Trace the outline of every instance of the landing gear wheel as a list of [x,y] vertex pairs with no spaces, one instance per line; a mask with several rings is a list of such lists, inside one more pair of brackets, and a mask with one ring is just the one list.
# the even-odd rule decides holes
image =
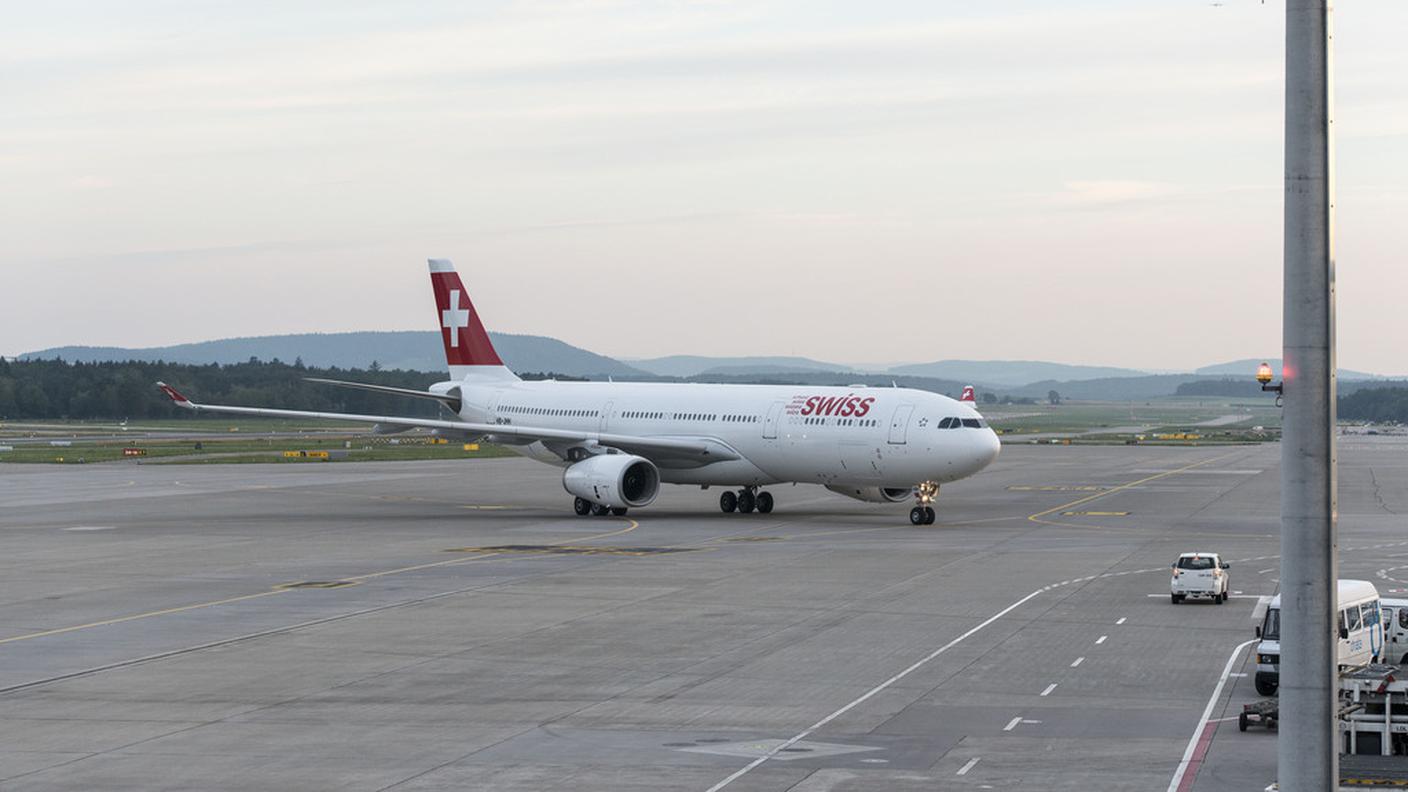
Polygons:
[[609,508],[607,506],[599,504],[593,504],[591,507],[591,514],[594,516],[604,516],[609,512]]
[[924,507],[916,506],[910,511],[910,520],[912,524],[916,526],[926,524],[927,514]]
[[588,501],[580,497],[575,497],[573,505],[575,513],[579,516],[586,516],[591,512],[592,504]]
[[756,508],[759,513],[766,514],[772,512],[774,505],[774,500],[772,495],[765,491],[757,494],[756,499]]
[[934,524],[936,517],[935,511],[932,507],[926,506],[924,508],[925,515],[924,524],[929,525]]
[[610,511],[613,516],[621,517],[626,515],[628,510],[627,507],[613,507]]
[[741,490],[737,496],[737,508],[740,513],[751,513],[754,509],[756,505],[756,500],[754,494],[749,490]]
[[720,495],[719,504],[721,511],[728,513],[734,512],[738,506],[738,497],[733,491],[725,491]]

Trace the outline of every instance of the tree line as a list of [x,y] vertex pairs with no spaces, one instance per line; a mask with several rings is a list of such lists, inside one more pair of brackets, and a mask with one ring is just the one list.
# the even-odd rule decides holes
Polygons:
[[348,380],[422,390],[445,375],[399,370],[383,370],[374,364],[370,369],[310,368],[297,361],[291,364],[275,360],[265,362],[253,358],[246,363],[197,365],[139,361],[86,363],[68,363],[61,360],[0,360],[0,419],[178,419],[196,415],[173,405],[155,386],[156,381],[165,381],[194,401],[305,410],[435,417],[439,408],[435,402],[310,383],[305,376]]
[[1397,422],[1408,423],[1408,387],[1371,387],[1358,390],[1338,400],[1338,416],[1343,419],[1369,421],[1379,423]]

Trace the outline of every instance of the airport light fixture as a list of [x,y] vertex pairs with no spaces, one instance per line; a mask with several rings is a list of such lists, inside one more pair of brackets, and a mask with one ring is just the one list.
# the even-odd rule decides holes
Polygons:
[[1255,378],[1260,384],[1262,392],[1274,392],[1276,395],[1276,407],[1282,406],[1282,398],[1283,386],[1281,382],[1270,384],[1274,376],[1272,368],[1268,362],[1262,362],[1258,368]]

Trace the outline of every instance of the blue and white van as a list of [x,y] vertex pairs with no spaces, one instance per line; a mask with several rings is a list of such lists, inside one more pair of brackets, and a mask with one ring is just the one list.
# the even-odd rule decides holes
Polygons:
[[[1370,581],[1340,579],[1337,586],[1338,616],[1338,665],[1342,668],[1378,662],[1384,654],[1386,637],[1380,597],[1374,585]],[[1279,594],[1270,601],[1257,634],[1261,640],[1257,647],[1255,688],[1261,695],[1272,695],[1277,691],[1279,680],[1281,598]]]

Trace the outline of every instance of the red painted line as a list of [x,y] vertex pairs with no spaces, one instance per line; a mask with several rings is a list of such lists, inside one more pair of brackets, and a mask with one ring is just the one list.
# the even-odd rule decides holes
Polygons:
[[1211,744],[1214,735],[1219,725],[1217,721],[1209,721],[1204,723],[1203,730],[1188,764],[1188,768],[1181,780],[1176,792],[1187,792],[1192,789],[1204,758]]

